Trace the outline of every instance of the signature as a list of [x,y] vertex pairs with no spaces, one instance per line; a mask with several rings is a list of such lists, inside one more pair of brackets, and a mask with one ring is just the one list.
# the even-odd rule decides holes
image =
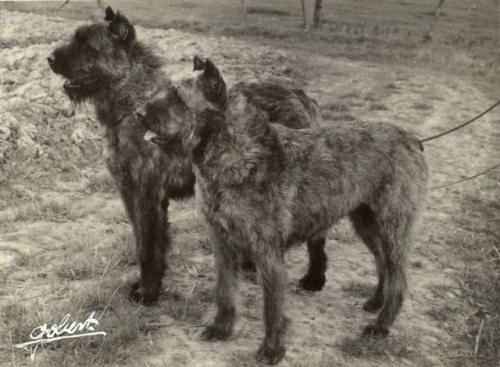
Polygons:
[[99,322],[95,317],[95,311],[93,311],[84,322],[76,322],[78,321],[69,322],[70,314],[66,314],[58,324],[54,324],[49,327],[46,323],[33,329],[30,334],[31,341],[13,345],[16,348],[29,350],[31,359],[33,362],[38,346],[42,344],[49,343],[59,340],[72,338],[76,338],[100,335],[106,336],[106,332],[102,331],[96,331],[95,326],[99,326]]

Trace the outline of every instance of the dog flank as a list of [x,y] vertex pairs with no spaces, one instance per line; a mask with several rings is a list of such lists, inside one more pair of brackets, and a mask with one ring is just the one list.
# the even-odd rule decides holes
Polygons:
[[[215,293],[217,312],[214,322],[203,331],[202,338],[209,340],[227,339],[231,334],[236,314],[234,295],[237,285],[238,255],[245,252],[253,259],[261,275],[264,297],[265,338],[257,353],[257,359],[273,364],[279,362],[285,354],[283,339],[289,322],[284,313],[284,289],[286,281],[283,259],[283,251],[304,240],[319,253],[323,250],[325,233],[342,217],[348,216],[359,236],[375,256],[379,281],[377,290],[364,306],[367,311],[379,311],[376,321],[364,329],[364,335],[387,335],[400,310],[406,289],[406,258],[414,224],[426,194],[428,172],[418,139],[396,126],[382,123],[348,123],[328,122],[328,127],[298,130],[268,123],[268,115],[251,102],[244,92],[232,99],[225,110],[207,110],[205,105],[184,100],[191,110],[183,121],[192,120],[177,127],[183,136],[193,136],[183,144],[187,151],[196,152],[201,145],[205,148],[195,161],[195,171],[201,199],[201,210],[210,228],[214,243],[218,278]],[[213,79],[211,73],[201,73],[195,85],[213,86],[224,79]],[[181,99],[198,93],[197,101],[206,91],[206,87],[179,94]],[[172,119],[166,114],[158,117],[163,125],[176,125],[181,119]],[[326,270],[326,257],[317,256],[310,259]],[[315,282],[317,273],[307,274],[304,281]],[[167,134],[160,139],[170,139]]]

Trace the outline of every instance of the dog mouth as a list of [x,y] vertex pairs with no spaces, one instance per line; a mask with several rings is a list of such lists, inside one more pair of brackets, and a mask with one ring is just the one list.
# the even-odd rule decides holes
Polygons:
[[76,90],[81,88],[82,86],[82,84],[80,84],[74,81],[66,80],[63,85],[63,88],[66,90]]
[[74,79],[68,79],[64,81],[63,88],[68,92],[75,92],[85,90],[89,90],[96,86],[96,81],[92,78],[86,76],[86,77]]

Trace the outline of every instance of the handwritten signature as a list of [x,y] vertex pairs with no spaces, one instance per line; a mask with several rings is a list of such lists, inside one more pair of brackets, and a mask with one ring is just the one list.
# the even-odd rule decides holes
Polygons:
[[74,321],[69,324],[70,314],[66,314],[58,324],[54,324],[49,327],[46,323],[33,329],[30,334],[31,341],[13,345],[16,348],[29,350],[31,359],[33,362],[38,346],[42,344],[49,343],[59,340],[72,338],[76,338],[100,335],[106,336],[106,332],[102,331],[96,331],[95,326],[99,326],[99,322],[95,317],[95,311],[93,311],[84,322],[80,322]]

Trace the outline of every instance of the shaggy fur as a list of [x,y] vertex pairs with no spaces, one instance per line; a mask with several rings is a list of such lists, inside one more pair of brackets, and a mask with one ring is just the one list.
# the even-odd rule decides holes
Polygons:
[[[64,89],[71,100],[77,102],[87,101],[93,104],[99,120],[106,130],[106,159],[107,165],[119,189],[135,235],[141,275],[139,281],[132,286],[131,297],[146,304],[156,301],[160,292],[162,279],[166,266],[165,254],[169,247],[167,207],[170,199],[179,199],[192,196],[194,192],[194,177],[190,158],[172,146],[168,155],[162,154],[158,148],[144,141],[140,125],[134,111],[159,90],[170,86],[170,80],[161,69],[162,61],[137,40],[135,30],[126,17],[108,7],[106,11],[106,22],[82,26],[77,29],[71,41],[55,50],[48,58],[50,67],[65,78]],[[299,109],[304,118],[297,124],[304,128],[312,123],[306,119],[308,111],[318,106],[301,92],[293,92],[296,98],[284,88],[276,87],[281,94],[268,92],[263,100],[270,106],[278,105],[282,102],[288,107],[282,111],[283,117],[273,112],[276,122],[286,123],[294,108]],[[243,93],[254,85],[238,88],[238,93]],[[263,93],[273,85],[259,89]]]
[[[216,288],[217,313],[214,322],[204,330],[202,337],[208,340],[226,339],[231,335],[236,313],[234,300],[238,253],[245,252],[252,256],[261,275],[264,294],[265,338],[257,353],[258,359],[273,364],[279,362],[285,354],[284,337],[288,322],[283,312],[285,275],[283,253],[292,245],[306,240],[310,246],[323,246],[325,233],[342,217],[349,216],[356,231],[375,257],[380,281],[374,296],[364,306],[371,311],[380,310],[377,320],[363,330],[366,335],[386,335],[400,310],[406,288],[405,263],[413,226],[426,192],[427,167],[417,138],[396,126],[382,123],[328,123],[328,127],[294,130],[278,125],[270,125],[265,114],[249,102],[243,93],[223,109],[218,108],[226,101],[224,82],[214,64],[207,60],[203,71],[190,89],[170,87],[147,103],[144,124],[155,132],[162,143],[175,142],[192,155],[202,203],[201,210],[209,225],[214,241],[218,276]],[[156,111],[155,124],[149,124]]]

